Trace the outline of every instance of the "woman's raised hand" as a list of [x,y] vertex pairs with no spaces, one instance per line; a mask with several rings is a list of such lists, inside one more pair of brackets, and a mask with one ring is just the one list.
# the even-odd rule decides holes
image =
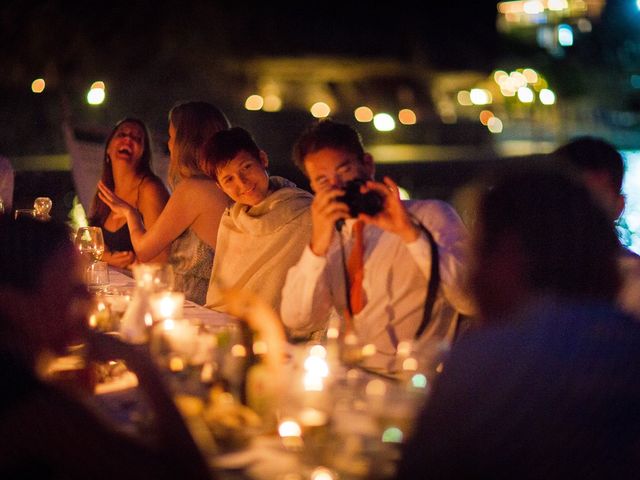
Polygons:
[[101,181],[98,181],[98,194],[100,199],[113,211],[116,216],[121,216],[126,218],[129,211],[135,210],[133,206],[123,200],[118,196]]

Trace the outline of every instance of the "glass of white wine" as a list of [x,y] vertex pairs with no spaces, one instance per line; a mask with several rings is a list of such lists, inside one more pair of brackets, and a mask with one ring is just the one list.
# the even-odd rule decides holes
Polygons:
[[94,267],[101,259],[104,253],[105,246],[102,231],[100,227],[79,227],[76,234],[75,241],[75,245],[83,258],[85,258],[88,264],[87,273],[87,283],[91,285],[93,283],[93,275]]

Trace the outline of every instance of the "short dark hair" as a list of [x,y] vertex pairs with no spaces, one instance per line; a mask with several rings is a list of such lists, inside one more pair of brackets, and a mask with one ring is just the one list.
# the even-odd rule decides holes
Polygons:
[[241,152],[244,151],[259,160],[260,156],[260,149],[250,133],[246,130],[240,127],[234,127],[227,130],[223,130],[216,133],[212,137],[206,144],[204,150],[205,165],[210,175],[217,179],[217,170],[225,166],[235,157]]
[[23,216],[14,220],[9,214],[0,216],[0,286],[6,286],[15,288],[25,291],[35,291],[47,261],[57,249],[73,246],[70,237],[71,233],[67,225],[53,219],[46,222]]
[[295,165],[306,175],[307,174],[304,163],[304,158],[308,155],[325,148],[329,148],[355,154],[358,160],[362,160],[364,156],[364,149],[361,136],[357,130],[346,124],[337,122],[331,119],[323,119],[308,126],[302,133],[296,141],[293,147],[292,157]]
[[513,234],[521,241],[528,263],[525,276],[532,287],[540,292],[547,292],[565,297],[597,299],[611,301],[616,297],[620,282],[617,264],[619,244],[613,225],[603,210],[596,204],[585,185],[557,169],[541,169],[537,168],[505,173],[496,180],[480,199],[478,214],[478,225],[481,229],[480,244],[476,246],[476,255],[487,255],[503,234]]
[[568,164],[568,166],[581,172],[606,172],[611,180],[611,186],[615,189],[617,193],[621,193],[624,173],[624,162],[621,154],[613,145],[602,139],[591,136],[581,136],[575,138],[566,144],[556,149],[552,154],[557,159]]

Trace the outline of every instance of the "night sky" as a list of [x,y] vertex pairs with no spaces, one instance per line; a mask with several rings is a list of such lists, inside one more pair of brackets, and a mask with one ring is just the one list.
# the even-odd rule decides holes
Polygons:
[[496,50],[496,2],[484,1],[470,2],[434,1],[385,3],[336,1],[306,2],[297,7],[269,2],[192,1],[178,2],[126,2],[118,0],[103,3],[84,2],[46,1],[5,1],[0,8],[1,44],[0,58],[10,71],[9,77],[15,78],[22,73],[31,75],[51,68],[54,62],[62,74],[80,75],[93,70],[111,70],[107,73],[145,68],[152,69],[168,58],[182,56],[186,65],[197,68],[197,59],[203,57],[233,56],[335,54],[359,56],[391,56],[404,59],[420,56],[436,68],[482,68],[492,61]]
[[[125,115],[136,114],[166,129],[166,111],[179,99],[198,98],[220,102],[230,87],[238,91],[237,85],[220,75],[220,64],[259,57],[346,56],[363,59],[380,57],[419,63],[435,70],[475,69],[490,72],[494,65],[498,43],[495,28],[496,2],[486,1],[457,2],[447,1],[397,2],[393,3],[334,1],[300,3],[296,6],[275,2],[208,1],[148,2],[113,0],[108,2],[28,1],[4,1],[0,6],[0,121],[9,127],[0,137],[0,151],[15,155],[43,153],[62,150],[59,131],[61,96],[71,99],[73,113],[79,120],[108,125]],[[88,109],[83,98],[90,83],[98,79],[106,82],[110,97],[104,107]],[[47,88],[41,96],[30,92],[30,83],[40,76],[47,80]]]

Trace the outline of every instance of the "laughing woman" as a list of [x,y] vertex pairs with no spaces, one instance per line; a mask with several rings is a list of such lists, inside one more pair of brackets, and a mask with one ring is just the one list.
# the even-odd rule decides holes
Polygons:
[[[152,155],[148,130],[143,122],[134,118],[127,118],[117,123],[106,142],[101,182],[116,193],[121,198],[139,211],[147,228],[154,224],[169,198],[169,194],[162,181],[152,172],[151,165]],[[102,227],[106,247],[103,260],[116,267],[128,268],[136,259],[126,218],[111,210],[102,200],[96,192],[89,215],[89,225]],[[168,257],[168,250],[161,250],[155,256],[152,261],[165,262]]]
[[215,181],[204,173],[206,162],[202,155],[203,146],[216,132],[230,128],[228,120],[222,111],[212,104],[200,101],[190,101],[177,104],[170,112],[168,130],[169,136],[168,147],[170,152],[169,181],[173,189],[170,199],[155,225],[148,225],[135,205],[110,189],[103,181],[99,184],[100,198],[116,213],[126,219],[130,230],[133,247],[140,261],[150,261],[164,249],[171,247],[170,263],[174,269],[175,289],[184,292],[187,299],[203,305],[206,295],[217,241],[218,225],[229,200],[217,187]]

